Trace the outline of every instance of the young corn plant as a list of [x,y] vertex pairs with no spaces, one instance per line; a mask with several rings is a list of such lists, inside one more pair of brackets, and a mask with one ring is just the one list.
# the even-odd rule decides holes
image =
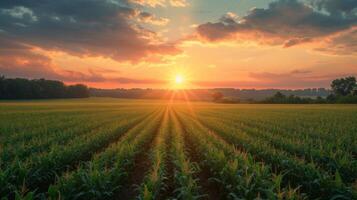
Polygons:
[[58,180],[56,185],[51,186],[48,192],[49,196],[53,199],[57,199],[59,197],[66,199],[111,199],[122,189],[121,186],[124,182],[128,171],[133,163],[135,155],[136,155],[141,151],[140,147],[146,142],[150,140],[154,135],[154,132],[159,125],[160,113],[159,115],[148,118],[135,128],[130,130],[120,141],[107,148],[105,152],[99,154],[90,162],[85,165],[82,165],[78,170],[63,177]]
[[[277,189],[273,183],[272,174],[269,169],[269,168],[259,163],[255,163],[251,156],[248,154],[238,150],[221,139],[209,132],[205,133],[204,129],[197,126],[197,122],[195,122],[183,119],[183,120],[190,131],[190,135],[204,158],[207,164],[211,169],[215,177],[215,179],[225,186],[225,190],[227,194],[226,198],[231,199],[251,199],[260,198],[277,199],[275,192]],[[296,193],[294,198],[301,199]]]
[[166,174],[165,168],[166,164],[164,161],[167,155],[165,141],[167,139],[169,131],[169,126],[168,119],[169,117],[168,112],[170,112],[166,109],[164,117],[158,134],[155,139],[151,153],[150,157],[152,163],[152,167],[151,169],[144,179],[144,180],[139,189],[140,193],[137,198],[141,200],[153,200],[157,199],[160,193],[163,189],[165,187],[164,182]]
[[[227,141],[240,148],[245,149],[253,154],[255,158],[273,166],[274,170],[281,173],[285,173],[283,183],[288,188],[292,185],[301,192],[307,193],[309,198],[319,198],[317,197],[331,198],[337,195],[346,198],[356,198],[356,192],[351,188],[343,184],[336,183],[334,176],[332,176],[323,171],[319,170],[314,163],[307,163],[294,157],[292,157],[285,152],[277,149],[275,149],[264,141],[254,140],[247,135],[246,133],[237,131],[232,129],[231,126],[224,123],[213,122],[212,120],[204,119],[206,120],[199,119],[199,123],[204,125],[210,128]],[[236,134],[232,134],[233,131]]]
[[185,154],[185,150],[183,138],[183,131],[179,122],[175,115],[174,116],[171,111],[171,117],[173,126],[172,127],[172,131],[173,137],[171,147],[171,159],[173,162],[175,167],[174,172],[174,179],[176,187],[175,193],[176,195],[175,199],[192,200],[198,199],[202,197],[199,193],[199,186],[196,178],[195,180],[194,175],[198,170],[196,166],[188,160]]

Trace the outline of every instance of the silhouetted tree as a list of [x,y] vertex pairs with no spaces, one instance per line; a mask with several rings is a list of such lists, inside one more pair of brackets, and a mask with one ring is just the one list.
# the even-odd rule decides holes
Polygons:
[[224,95],[220,92],[214,92],[212,95],[213,101],[217,102],[218,101],[222,100],[223,96]]
[[71,85],[67,87],[67,94],[69,97],[76,98],[82,98],[89,97],[89,91],[87,86],[82,84],[77,84],[75,85]]
[[4,95],[5,87],[5,77],[1,75],[0,76],[0,97]]
[[352,89],[351,93],[353,96],[357,96],[357,85]]
[[335,102],[337,98],[334,94],[331,94],[327,96],[326,99],[328,103],[334,103]]
[[52,98],[76,98],[87,97],[89,96],[89,92],[88,88],[84,85],[80,85],[80,84],[72,86],[66,86],[63,82],[59,81],[52,80],[38,79],[31,80],[20,78],[8,79],[3,76],[0,76],[0,99],[42,99],[47,98],[45,99]]
[[356,78],[351,76],[350,77],[340,78],[342,79],[337,79],[332,81],[331,87],[335,95],[344,96],[346,96],[353,93],[355,88],[357,87],[356,80]]
[[280,104],[302,104],[313,103],[313,100],[310,98],[303,98],[293,95],[291,95],[287,96],[281,93],[282,92],[277,92],[275,95],[262,101],[261,103],[265,103]]
[[280,92],[277,92],[274,96],[274,98],[279,99],[284,99],[286,96]]
[[315,101],[316,103],[321,104],[326,103],[326,100],[323,98],[319,96],[318,96]]

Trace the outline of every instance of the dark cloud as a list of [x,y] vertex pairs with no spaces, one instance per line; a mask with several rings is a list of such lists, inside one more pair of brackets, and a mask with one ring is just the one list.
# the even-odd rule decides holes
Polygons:
[[[207,23],[199,25],[197,29],[198,36],[202,39],[210,41],[229,40],[250,39],[265,43],[276,44],[283,44],[286,48],[301,43],[309,42],[317,38],[331,35],[349,29],[357,24],[357,16],[351,13],[356,9],[347,9],[345,3],[352,7],[356,5],[355,0],[351,1],[339,1],[345,6],[336,7],[334,12],[329,4],[334,1],[325,1],[321,0],[319,4],[312,4],[319,7],[313,7],[296,0],[280,0],[275,2],[270,3],[268,8],[254,8],[245,16],[238,21],[228,15],[224,16],[217,23]],[[346,14],[334,14],[339,12],[343,12]]]
[[121,61],[129,61],[136,62],[153,54],[159,55],[176,54],[180,51],[173,44],[163,43],[155,32],[146,29],[134,23],[134,19],[137,15],[138,11],[134,9],[125,1],[103,0],[63,0],[59,1],[45,0],[32,1],[22,0],[4,0],[0,2],[0,37],[10,37],[18,42],[51,50],[61,50],[79,56],[84,55],[109,57]]
[[348,17],[356,17],[357,11],[357,1],[355,0],[311,0],[311,4],[315,6],[320,10],[324,10],[334,15],[344,15]]

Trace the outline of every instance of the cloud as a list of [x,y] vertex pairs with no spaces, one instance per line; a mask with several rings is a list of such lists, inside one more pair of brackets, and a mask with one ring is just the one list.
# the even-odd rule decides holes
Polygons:
[[166,7],[168,5],[175,7],[185,7],[189,5],[189,3],[185,0],[128,0],[131,2],[144,6],[156,7],[160,6],[161,7]]
[[334,15],[344,15],[350,17],[356,17],[357,13],[357,1],[353,0],[342,0],[344,1],[338,0],[311,0],[311,4],[315,6],[320,10],[324,10]]
[[34,15],[33,11],[25,7],[21,6],[16,6],[10,9],[2,9],[1,12],[2,14],[9,15],[12,17],[19,19],[26,19],[26,18],[30,19],[30,21],[34,22],[38,20],[37,16]]
[[115,76],[107,77],[102,74],[116,74],[120,75],[120,71],[97,68],[95,69],[89,69],[85,72],[81,72],[72,70],[65,70],[55,66],[49,57],[34,52],[32,47],[7,38],[0,38],[0,75],[4,75],[7,77],[19,77],[37,79],[43,78],[56,80],[60,80],[65,82],[86,83],[95,83],[110,82],[120,84],[161,84],[165,81],[153,79],[136,79],[125,77]]
[[[0,2],[0,37],[7,37],[25,44],[42,48],[48,50],[57,50],[80,56],[97,56],[108,57],[120,61],[138,62],[152,55],[174,55],[181,52],[174,43],[165,43],[156,33],[141,26],[133,22],[133,18],[137,17],[138,11],[130,6],[126,1],[94,0],[72,0],[50,1],[45,0],[31,1],[17,1],[5,0]],[[141,12],[138,17],[143,21],[156,24],[164,24],[168,22],[167,19],[156,17],[149,13]]]
[[293,70],[289,73],[292,74],[308,74],[312,72],[313,71],[308,70],[304,70],[296,69],[297,70]]
[[297,45],[298,44],[300,44],[312,41],[312,39],[310,38],[295,38],[287,40],[286,40],[283,45],[286,48]]
[[328,53],[328,54],[343,55],[356,55],[357,53],[357,29],[353,29],[342,33],[334,37],[329,38],[326,43],[320,47],[316,48],[315,50]]
[[170,19],[165,18],[157,17],[154,15],[150,13],[146,12],[140,12],[137,16],[139,21],[142,22],[149,23],[155,25],[163,26],[168,24],[169,20]]
[[[202,24],[197,27],[197,35],[200,40],[211,42],[224,41],[224,40],[235,41],[251,40],[266,44],[275,45],[282,45],[285,47],[290,47],[298,44],[310,42],[316,39],[333,35],[342,31],[348,30],[357,25],[356,5],[355,0],[351,0],[344,1],[343,6],[339,2],[337,7],[329,6],[338,1],[330,0],[321,0],[310,5],[301,2],[296,0],[279,0],[269,4],[268,8],[254,8],[245,16],[239,19],[230,15],[225,15],[217,22],[210,22]],[[346,6],[348,3],[350,7]]]
[[164,7],[166,4],[166,0],[129,0],[130,2],[138,4],[144,6],[156,7],[159,6]]
[[100,71],[94,70],[88,70],[88,73],[84,73],[75,71],[66,70],[61,72],[59,80],[60,80],[68,82],[75,82],[96,83],[100,83],[107,82],[125,85],[126,84],[156,84],[162,84],[166,82],[162,80],[152,79],[143,79],[124,77],[116,76],[118,77],[106,77],[101,74]]
[[189,3],[185,0],[170,0],[170,2],[171,6],[178,7],[185,7],[189,5]]
[[50,66],[51,60],[45,56],[38,54],[32,52],[30,47],[21,43],[12,41],[11,39],[5,38],[0,38],[0,70],[1,74],[13,77],[19,76],[22,77],[34,77],[40,74],[50,77],[54,78],[55,73]]

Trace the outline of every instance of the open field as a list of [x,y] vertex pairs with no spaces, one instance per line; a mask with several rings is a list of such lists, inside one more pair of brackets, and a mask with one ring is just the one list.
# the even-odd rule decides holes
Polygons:
[[40,199],[202,199],[357,199],[357,106],[353,105],[229,105],[193,102],[191,103],[141,100],[93,99],[33,101],[0,101],[0,197],[11,199],[17,198]]

